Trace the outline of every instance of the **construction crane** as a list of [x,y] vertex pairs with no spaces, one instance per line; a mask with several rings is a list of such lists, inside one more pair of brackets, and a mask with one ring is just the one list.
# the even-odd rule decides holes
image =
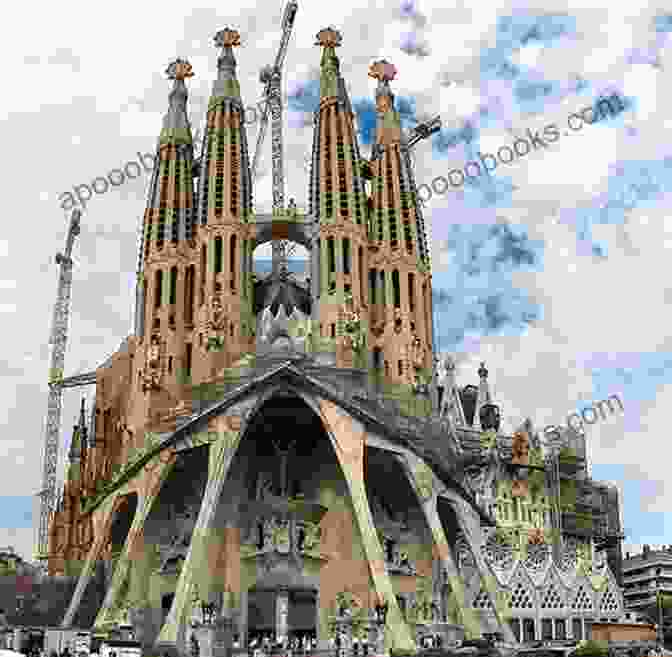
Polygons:
[[95,373],[82,374],[64,379],[63,375],[71,294],[72,276],[72,254],[75,238],[80,232],[81,211],[75,208],[71,215],[64,253],[58,252],[55,257],[55,263],[60,266],[56,301],[54,309],[50,340],[52,351],[49,375],[49,389],[44,452],[42,488],[38,494],[41,498],[39,525],[37,540],[36,557],[40,560],[46,559],[48,547],[48,522],[56,500],[57,472],[62,401],[62,390],[67,387],[73,387],[95,383]]
[[[260,122],[251,174],[254,181],[268,124],[269,110],[272,117],[272,179],[273,201],[273,216],[277,216],[285,211],[284,202],[284,167],[282,125],[282,105],[281,92],[282,70],[298,7],[296,0],[289,0],[284,10],[282,18],[282,36],[278,52],[273,65],[269,65],[263,68],[260,73],[260,80],[264,87],[263,101],[265,101]],[[278,273],[281,267],[286,264],[286,259],[290,252],[290,241],[273,239],[272,243],[273,263],[273,272]]]

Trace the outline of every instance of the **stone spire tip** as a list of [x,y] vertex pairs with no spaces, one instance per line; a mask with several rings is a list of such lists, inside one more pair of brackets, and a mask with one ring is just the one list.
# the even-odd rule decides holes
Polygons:
[[370,65],[368,75],[370,77],[378,80],[382,82],[388,82],[395,79],[398,71],[394,65],[384,59],[381,59]]
[[342,33],[334,27],[330,26],[317,33],[316,38],[315,45],[326,48],[330,47],[332,48],[339,47],[342,42]]
[[170,80],[183,80],[194,75],[191,64],[186,60],[178,58],[170,64],[166,70],[166,74]]
[[240,34],[237,30],[227,27],[215,34],[214,41],[215,45],[220,48],[235,47],[240,47]]

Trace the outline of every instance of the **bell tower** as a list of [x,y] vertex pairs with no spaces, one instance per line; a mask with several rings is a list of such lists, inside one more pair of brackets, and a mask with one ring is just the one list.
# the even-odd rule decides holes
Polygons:
[[386,383],[401,384],[428,383],[433,366],[431,274],[425,228],[418,206],[407,141],[402,132],[399,113],[394,109],[394,96],[389,85],[397,73],[395,66],[381,59],[370,66],[369,76],[378,81],[376,92],[377,126],[371,160],[366,169],[371,182],[367,280],[370,328],[369,342],[372,356],[372,367]]
[[353,366],[347,336],[342,333],[343,322],[342,311],[347,298],[352,311],[358,314],[363,326],[367,319],[366,276],[367,248],[368,248],[366,191],[361,169],[363,162],[359,150],[354,121],[354,115],[335,51],[342,43],[341,33],[331,27],[319,31],[315,43],[322,48],[320,83],[320,105],[315,117],[309,192],[309,213],[314,219],[316,228],[313,239],[313,309],[314,329],[335,354],[337,366]]

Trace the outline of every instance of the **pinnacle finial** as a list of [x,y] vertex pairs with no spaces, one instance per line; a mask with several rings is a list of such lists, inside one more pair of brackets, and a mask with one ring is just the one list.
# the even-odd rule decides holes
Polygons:
[[378,80],[388,82],[395,79],[397,72],[396,67],[385,59],[377,61],[370,65],[369,69],[368,76]]
[[170,64],[166,70],[166,73],[169,79],[174,80],[183,80],[194,75],[191,64],[186,60],[178,58]]
[[317,33],[315,45],[323,47],[339,47],[342,42],[342,35],[335,27],[330,26]]
[[216,46],[222,48],[236,46],[236,47],[240,46],[240,35],[237,30],[227,27],[217,33],[214,38],[214,42]]
[[482,379],[487,379],[488,374],[488,370],[486,369],[485,364],[484,362],[481,362],[480,367],[478,371],[479,377]]

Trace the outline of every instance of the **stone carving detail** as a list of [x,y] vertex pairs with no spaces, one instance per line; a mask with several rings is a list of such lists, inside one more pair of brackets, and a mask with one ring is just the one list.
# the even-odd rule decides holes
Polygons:
[[168,543],[159,546],[160,564],[159,572],[164,572],[170,570],[179,570],[180,564],[186,557],[196,522],[196,516],[192,509],[187,509],[181,512],[177,512],[173,511],[170,525],[176,528]]
[[503,570],[509,569],[513,566],[515,561],[514,552],[511,545],[502,534],[501,532],[493,532],[488,538],[481,549],[485,559],[494,567]]
[[527,569],[532,572],[541,572],[550,556],[550,552],[548,546],[543,543],[541,544],[531,544],[528,549],[528,554],[524,562]]
[[149,346],[147,351],[146,364],[145,368],[141,372],[141,378],[143,391],[146,391],[160,388],[162,371],[161,370],[161,363],[162,347],[159,334],[154,333],[151,337]]

